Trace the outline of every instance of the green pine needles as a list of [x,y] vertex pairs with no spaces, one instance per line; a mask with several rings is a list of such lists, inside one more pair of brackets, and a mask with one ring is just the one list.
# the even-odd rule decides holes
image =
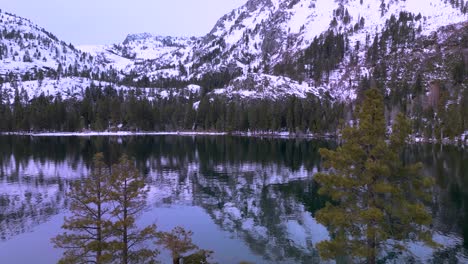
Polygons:
[[136,217],[142,213],[146,206],[147,189],[143,178],[135,167],[133,162],[125,156],[121,157],[118,163],[109,168],[104,162],[104,157],[102,153],[94,155],[92,172],[88,177],[74,183],[68,195],[71,201],[70,206],[71,216],[66,218],[62,228],[68,231],[52,239],[56,247],[65,249],[64,255],[59,263],[154,263],[158,253],[157,249],[148,247],[146,241],[156,240],[157,234],[155,224],[141,229],[137,227],[135,223]]
[[430,202],[433,183],[431,178],[424,177],[420,173],[421,164],[405,164],[400,158],[410,131],[409,121],[400,113],[395,120],[391,134],[387,136],[382,95],[376,89],[371,89],[366,92],[364,101],[357,111],[358,124],[343,130],[344,144],[336,150],[321,149],[320,153],[325,161],[324,166],[330,171],[317,174],[315,179],[320,185],[319,193],[330,197],[332,201],[317,213],[317,220],[329,228],[331,240],[320,242],[317,246],[322,258],[348,262],[360,262],[374,263],[390,251],[404,251],[408,241],[422,241],[431,246],[438,246],[433,240],[429,226],[433,221],[424,203]]
[[103,154],[99,153],[94,156],[92,171],[89,176],[73,183],[68,194],[70,201],[70,216],[65,218],[62,228],[67,231],[51,239],[56,248],[64,249],[64,254],[59,263],[94,263],[98,264],[111,263],[127,264],[131,263],[140,264],[158,263],[156,258],[160,252],[156,245],[162,245],[172,253],[174,261],[182,259],[189,263],[208,263],[211,251],[201,250],[192,242],[191,238],[193,233],[180,227],[170,232],[158,232],[154,224],[141,228],[136,223],[136,219],[145,209],[147,205],[147,196],[149,189],[146,185],[144,179],[135,166],[134,162],[125,155],[120,158],[119,162],[110,167],[105,164]]

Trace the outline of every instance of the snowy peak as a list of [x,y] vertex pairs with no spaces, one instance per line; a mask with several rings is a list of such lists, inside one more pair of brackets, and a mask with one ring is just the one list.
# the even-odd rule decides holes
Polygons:
[[127,73],[136,73],[141,77],[145,76],[154,80],[160,78],[177,77],[180,73],[175,70],[179,65],[182,60],[184,60],[194,44],[198,39],[194,37],[182,37],[156,36],[149,33],[143,33],[139,34],[129,34],[122,43],[111,45],[79,46],[81,50],[87,52],[96,56],[98,61],[105,63],[120,71]]
[[[4,39],[14,39],[15,37],[19,38],[22,36],[18,34],[37,34],[42,37],[44,37],[51,41],[58,41],[57,37],[51,33],[46,31],[45,29],[38,26],[32,22],[28,19],[17,16],[17,15],[5,12],[1,12],[0,15],[0,23],[2,27],[2,30],[4,34]],[[5,34],[5,32],[9,33],[11,34]]]
[[141,33],[139,34],[129,34],[122,43],[122,45],[129,45],[146,44],[153,43],[153,46],[158,47],[156,46],[163,47],[184,47],[189,45],[197,39],[194,37],[182,37],[160,36],[156,36],[149,33]]
[[[349,82],[372,72],[372,68],[365,65],[366,61],[364,57],[371,42],[388,24],[391,19],[397,18],[403,13],[411,13],[417,18],[413,23],[415,28],[420,28],[419,35],[428,35],[443,26],[467,21],[466,7],[457,1],[431,0],[422,2],[418,0],[335,0],[249,0],[246,4],[221,17],[210,32],[202,38],[178,38],[154,35],[146,33],[128,35],[122,43],[104,47],[97,53],[87,49],[115,68],[154,80],[165,78],[172,78],[185,81],[202,79],[207,76],[227,76],[217,88],[227,93],[240,90],[231,88],[237,85],[228,81],[243,80],[245,76],[263,76],[260,80],[269,79],[271,75],[291,77],[280,80],[291,80],[290,84],[282,86],[297,87],[292,81],[306,81],[302,91],[317,90],[328,92],[340,98],[353,98],[355,83]],[[278,65],[286,63],[296,65],[317,38],[322,38],[320,46],[326,41],[326,35],[330,32],[343,38],[346,47],[341,58],[332,65],[323,80],[312,79],[313,63],[305,61],[304,70],[295,76],[278,70]],[[362,67],[352,72],[347,71],[350,63],[357,60]],[[255,85],[249,90],[254,90],[262,85]]]
[[[284,1],[274,0],[249,0],[245,5],[225,15],[216,23],[214,27],[200,42],[196,42],[188,56],[189,60],[184,62],[190,73],[189,78],[200,78],[207,73],[220,72],[239,72],[245,75],[251,73],[282,75],[275,70],[276,66],[287,61],[296,62],[318,37],[325,36],[330,32],[342,37],[345,42],[345,50],[340,62],[333,68],[340,69],[346,68],[349,61],[356,56],[361,59],[371,41],[387,26],[389,21],[398,17],[403,13],[408,13],[417,18],[414,23],[415,28],[422,28],[418,32],[419,36],[429,35],[443,26],[460,23],[467,20],[465,4],[458,1],[432,0],[425,1],[413,0],[400,1],[396,0],[288,0]],[[372,69],[364,69],[353,76],[343,72],[331,72],[326,79],[327,83],[332,75],[333,87],[323,86],[325,90],[339,90],[352,89],[346,83],[350,77],[359,77],[362,72],[367,73]],[[316,87],[322,86],[322,82],[313,83],[306,74],[300,79],[304,79]],[[303,65],[307,69],[311,69],[312,65]],[[351,50],[355,47],[359,47],[356,51]]]
[[148,39],[153,37],[153,35],[149,33],[141,33],[137,34],[131,34],[127,35],[127,36],[123,42],[123,44],[127,44],[128,42],[132,42],[142,40]]
[[[422,15],[424,22],[424,32],[429,33],[444,25],[462,22],[468,18],[462,13],[462,9],[443,0],[430,0],[422,2],[418,0],[397,1],[365,0],[341,0],[337,1],[323,0],[289,0],[285,1],[271,0],[250,0],[243,6],[234,10],[220,19],[209,34],[205,37],[202,45],[197,46],[198,49],[204,49],[205,53],[198,50],[197,54],[205,54],[218,48],[220,54],[230,60],[238,61],[242,64],[246,64],[241,58],[243,57],[248,60],[251,67],[260,66],[259,58],[255,61],[247,59],[249,55],[269,57],[273,63],[279,54],[291,50],[295,51],[305,49],[315,37],[329,30],[333,30],[337,32],[347,32],[351,34],[355,32],[375,33],[382,28],[390,17],[403,11]],[[264,60],[264,64],[269,62]],[[230,54],[222,54],[226,52]]]
[[[26,19],[6,13],[0,13],[0,74],[14,73],[22,76],[23,81],[36,80],[43,78],[57,79],[61,76],[86,78],[131,86],[145,86],[166,85],[183,86],[189,83],[198,83],[209,92],[224,93],[229,97],[250,97],[258,98],[275,97],[279,94],[305,97],[309,94],[319,95],[329,93],[333,98],[355,99],[354,91],[362,77],[374,74],[376,61],[369,62],[369,48],[374,40],[392,23],[399,20],[401,14],[411,16],[410,26],[413,33],[413,40],[429,35],[445,26],[467,21],[467,4],[460,0],[308,0],[248,0],[246,4],[223,16],[208,34],[201,38],[159,36],[148,33],[129,34],[121,44],[94,46],[82,46],[77,49],[72,45],[59,40],[55,36]],[[335,59],[329,54],[323,57],[317,55],[324,54],[323,48],[331,43],[336,46],[332,53],[341,53]],[[404,41],[392,48],[411,52],[410,42]],[[272,84],[268,88],[265,83]],[[322,61],[327,65],[320,65]]]
[[90,71],[93,67],[93,58],[76,49],[72,44],[67,44],[59,39],[51,33],[33,23],[30,20],[8,13],[1,12],[0,17],[0,74],[21,74],[25,79],[38,78],[34,75],[40,75],[40,78],[44,78],[44,75],[60,75],[66,70],[70,69],[77,72]]
[[124,41],[121,44],[113,45],[113,50],[120,55],[129,59],[146,60],[154,60],[162,57],[163,55],[172,53],[180,49],[186,48],[192,45],[197,39],[194,37],[189,38],[183,37],[155,36],[148,33],[141,33],[143,34],[128,35]]

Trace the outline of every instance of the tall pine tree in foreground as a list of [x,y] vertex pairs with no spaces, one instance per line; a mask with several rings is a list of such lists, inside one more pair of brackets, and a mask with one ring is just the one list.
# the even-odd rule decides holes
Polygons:
[[154,263],[159,250],[148,247],[157,237],[156,226],[152,225],[142,228],[136,226],[136,218],[146,207],[146,196],[148,191],[143,178],[130,160],[124,155],[118,163],[113,165],[111,170],[104,162],[103,153],[95,154],[91,175],[73,184],[68,195],[71,202],[70,206],[71,216],[66,218],[62,228],[68,231],[52,239],[55,247],[64,249],[64,255],[59,263],[117,263],[121,264],[136,263]]
[[110,180],[111,192],[110,196],[113,206],[111,213],[114,219],[112,225],[112,229],[116,238],[112,244],[115,251],[115,256],[118,260],[118,263],[126,264],[131,263],[155,263],[155,258],[159,252],[155,249],[150,249],[145,245],[150,241],[156,239],[156,225],[150,225],[144,228],[137,227],[136,223],[136,219],[143,211],[146,207],[146,200],[149,189],[147,188],[143,178],[135,166],[133,161],[129,160],[125,155],[120,158],[119,163],[112,166],[112,176]]
[[71,201],[70,206],[71,216],[66,218],[62,228],[69,231],[62,234],[52,239],[55,247],[65,249],[64,255],[59,263],[109,263],[113,257],[109,247],[109,239],[112,235],[111,222],[109,218],[110,209],[109,205],[110,199],[110,190],[108,182],[109,173],[109,168],[104,164],[102,152],[95,155],[91,174],[86,178],[72,184],[71,189],[68,195]]
[[401,160],[401,155],[410,130],[409,122],[401,114],[396,118],[390,136],[386,135],[383,98],[376,89],[366,91],[364,102],[357,110],[358,125],[343,130],[344,144],[336,150],[321,149],[320,153],[325,160],[324,165],[330,171],[317,174],[315,179],[320,185],[319,193],[330,197],[333,201],[317,212],[317,220],[329,228],[331,240],[320,242],[317,246],[322,259],[343,259],[347,262],[358,262],[364,260],[368,263],[372,264],[385,257],[387,252],[403,251],[407,248],[405,243],[409,241],[422,241],[431,246],[435,246],[429,226],[433,221],[424,203],[430,201],[433,180],[420,174],[421,164],[405,164]]

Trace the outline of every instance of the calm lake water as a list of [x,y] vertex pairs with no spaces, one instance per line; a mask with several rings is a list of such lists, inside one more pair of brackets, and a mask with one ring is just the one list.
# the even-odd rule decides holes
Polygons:
[[[148,210],[138,219],[141,225],[156,223],[160,230],[169,230],[178,225],[194,231],[194,240],[200,247],[215,251],[214,258],[218,263],[238,263],[245,260],[254,263],[320,263],[314,244],[329,237],[327,230],[314,219],[314,213],[324,205],[325,199],[317,194],[317,187],[313,181],[314,174],[321,170],[318,149],[322,147],[334,148],[336,144],[324,141],[292,139],[267,139],[223,136],[213,137],[150,136],[134,137],[95,137],[89,138],[65,137],[0,136],[0,262],[9,264],[56,263],[62,252],[51,245],[50,238],[60,233],[64,215],[68,214],[66,191],[71,182],[86,176],[95,153],[104,151],[107,162],[115,162],[123,152],[135,158],[151,189],[148,202]],[[435,240],[446,246],[436,252],[416,243],[409,245],[413,254],[422,262],[468,263],[468,150],[455,146],[421,145],[409,146],[404,159],[411,162],[420,161],[424,163],[424,173],[436,179],[433,208]],[[162,254],[162,262],[168,262],[167,254]]]

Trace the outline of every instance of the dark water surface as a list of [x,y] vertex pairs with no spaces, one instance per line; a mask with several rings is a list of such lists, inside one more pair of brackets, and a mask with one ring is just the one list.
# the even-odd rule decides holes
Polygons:
[[[318,149],[322,147],[334,148],[336,143],[313,140],[291,139],[267,139],[223,136],[211,137],[150,136],[132,137],[94,137],[90,138],[64,137],[0,136],[0,263],[55,263],[60,257],[62,252],[51,245],[50,238],[61,232],[60,227],[67,212],[67,199],[65,193],[70,183],[87,175],[93,156],[96,152],[104,152],[107,162],[115,162],[123,152],[136,159],[139,168],[146,175],[150,189],[148,210],[139,219],[140,225],[156,223],[161,230],[169,230],[178,225],[194,231],[194,241],[202,248],[215,251],[214,259],[219,263],[238,263],[245,260],[254,263],[316,263],[320,261],[313,245],[328,237],[327,229],[314,220],[314,213],[324,205],[325,199],[317,194],[317,187],[313,181],[313,175],[321,170]],[[437,185],[433,208],[435,239],[445,245],[444,249],[435,252],[417,243],[409,244],[411,251],[421,262],[435,262],[460,263],[468,261],[468,150],[457,146],[416,145],[408,147],[404,159],[410,162],[422,161],[424,165],[424,173],[436,179]],[[163,262],[169,261],[164,253],[161,258]]]

